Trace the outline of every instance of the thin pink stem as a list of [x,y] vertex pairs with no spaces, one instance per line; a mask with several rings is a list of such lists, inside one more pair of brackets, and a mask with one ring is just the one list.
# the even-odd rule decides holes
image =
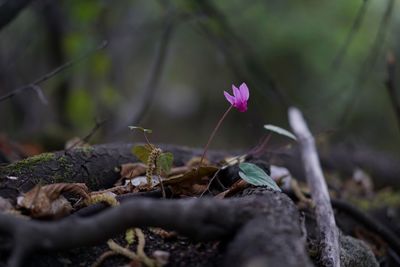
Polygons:
[[201,158],[199,165],[199,168],[202,164],[203,160],[205,156],[209,146],[217,131],[225,118],[232,108],[233,106],[232,104],[225,112],[218,122],[216,126],[210,136],[204,149],[204,151]]
[[248,153],[248,155],[254,155],[256,157],[261,156],[265,151],[268,143],[271,137],[271,133],[269,133],[259,144]]

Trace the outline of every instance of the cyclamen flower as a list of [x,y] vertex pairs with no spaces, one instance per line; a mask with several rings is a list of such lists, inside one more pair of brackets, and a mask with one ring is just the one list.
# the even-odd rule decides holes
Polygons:
[[233,95],[233,96],[228,93],[224,90],[224,95],[227,100],[227,101],[231,103],[233,107],[237,108],[240,112],[244,112],[247,111],[247,102],[249,98],[249,91],[247,86],[244,82],[239,86],[239,90],[235,85],[232,85]]

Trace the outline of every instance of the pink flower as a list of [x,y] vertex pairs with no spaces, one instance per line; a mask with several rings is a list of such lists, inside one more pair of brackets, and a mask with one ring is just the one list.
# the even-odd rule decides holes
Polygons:
[[249,91],[247,85],[244,83],[242,83],[239,88],[239,89],[234,85],[232,85],[233,95],[233,96],[228,93],[224,90],[224,95],[227,100],[236,108],[241,112],[245,112],[247,109],[247,102],[249,98]]

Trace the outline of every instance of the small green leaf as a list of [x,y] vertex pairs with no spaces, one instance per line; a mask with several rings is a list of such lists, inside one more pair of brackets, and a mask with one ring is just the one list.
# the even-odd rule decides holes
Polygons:
[[241,171],[239,171],[239,175],[242,179],[251,184],[257,186],[267,186],[272,189],[276,191],[281,191],[281,190],[275,182],[270,176],[265,173],[265,171],[260,168],[256,165],[251,163],[241,163],[240,162],[239,167]]
[[164,152],[166,153],[161,153],[161,154],[157,159],[157,165],[164,173],[168,173],[170,170],[172,166],[173,162],[173,154],[169,152]]
[[128,126],[130,130],[139,130],[145,133],[152,133],[152,130],[150,129],[145,128],[138,126]]
[[146,164],[147,164],[148,158],[151,152],[151,148],[150,150],[146,144],[146,146],[140,145],[133,147],[132,152],[139,160]]
[[284,129],[277,126],[271,125],[264,125],[264,127],[265,129],[276,133],[281,135],[285,136],[294,140],[298,140],[297,139],[294,134]]

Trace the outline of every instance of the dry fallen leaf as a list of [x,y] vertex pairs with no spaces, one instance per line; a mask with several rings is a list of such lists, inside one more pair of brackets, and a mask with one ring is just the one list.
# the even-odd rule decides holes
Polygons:
[[165,180],[164,181],[164,185],[171,185],[178,184],[184,182],[193,181],[195,182],[206,176],[210,176],[214,174],[220,168],[213,166],[202,166],[198,168],[193,168],[189,171],[183,174],[179,174],[174,176],[169,177]]
[[86,199],[89,198],[88,189],[85,184],[81,183],[59,183],[43,186],[36,186],[22,196],[18,197],[17,202],[18,202],[18,206],[24,208],[29,211],[30,215],[35,218],[59,218],[66,215],[70,213],[72,209],[72,207],[68,200],[66,200],[61,194],[67,192],[76,194]]
[[167,239],[172,238],[177,236],[177,232],[173,231],[168,231],[158,227],[150,227],[149,230],[150,231],[154,234],[159,236],[164,239]]
[[215,198],[222,199],[233,195],[244,189],[250,185],[244,180],[240,179],[241,180],[236,181],[231,187],[215,196]]
[[187,196],[191,196],[201,194],[207,187],[209,181],[209,177],[219,170],[216,166],[202,166],[198,168],[193,168],[189,171],[183,174],[176,175],[169,178],[163,181],[165,186],[170,186],[171,190],[174,195]]
[[128,179],[143,175],[146,173],[147,166],[145,164],[141,163],[127,163],[121,165],[121,169],[120,174],[122,178],[124,178]]

